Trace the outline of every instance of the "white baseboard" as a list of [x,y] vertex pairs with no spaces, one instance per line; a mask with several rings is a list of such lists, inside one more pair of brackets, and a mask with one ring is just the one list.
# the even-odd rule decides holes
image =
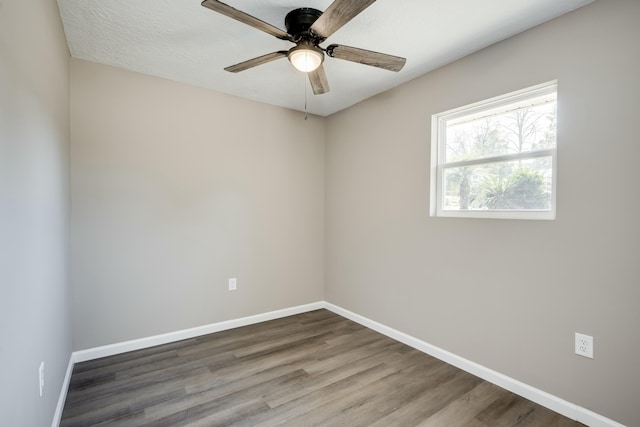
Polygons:
[[169,343],[244,326],[324,308],[410,346],[530,400],[567,417],[592,427],[626,427],[621,424],[581,407],[452,353],[392,328],[325,301],[312,303],[202,326],[98,347],[73,352],[71,356],[54,417],[52,427],[57,427],[60,421],[74,364],[81,362]]
[[512,392],[528,399],[558,413],[591,427],[626,427],[621,424],[567,401],[500,373],[409,335],[330,303],[324,301],[324,307],[333,312],[423,352]]
[[588,426],[593,427],[625,427],[624,425],[616,422],[610,419],[589,410],[576,405],[576,409],[577,415],[576,420]]
[[77,351],[73,353],[74,362],[76,363],[151,347],[191,338],[239,327],[267,321],[288,316],[323,308],[325,303],[321,301],[312,303],[255,315],[215,323],[201,326],[133,340]]
[[68,390],[73,369],[74,365],[74,361],[73,354],[71,354],[69,360],[67,369],[62,385],[52,423],[52,427],[58,427],[60,423],[65,403]]

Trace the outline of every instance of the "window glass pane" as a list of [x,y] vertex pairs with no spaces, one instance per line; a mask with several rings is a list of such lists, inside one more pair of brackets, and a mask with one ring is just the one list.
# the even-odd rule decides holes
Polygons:
[[556,104],[555,93],[537,99],[538,104],[530,104],[524,106],[516,104],[502,106],[499,111],[495,109],[479,114],[472,114],[447,121],[446,128],[445,162],[455,162],[508,154],[523,153],[556,147]]
[[470,166],[446,168],[443,170],[444,190],[442,205],[444,210],[551,210],[552,174],[552,156],[531,159],[497,162]]

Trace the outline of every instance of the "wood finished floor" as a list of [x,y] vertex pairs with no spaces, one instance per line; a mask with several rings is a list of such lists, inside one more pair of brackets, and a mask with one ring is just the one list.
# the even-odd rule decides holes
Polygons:
[[317,426],[447,426],[493,427],[512,426],[583,426],[547,409],[351,321],[326,310],[315,311],[147,349],[76,364],[74,368],[60,426]]

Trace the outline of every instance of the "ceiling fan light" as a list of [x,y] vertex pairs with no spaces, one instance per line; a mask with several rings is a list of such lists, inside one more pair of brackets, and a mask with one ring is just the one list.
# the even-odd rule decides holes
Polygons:
[[322,63],[324,59],[324,53],[319,49],[312,46],[296,46],[289,51],[288,58],[295,68],[303,72],[310,72],[316,70]]

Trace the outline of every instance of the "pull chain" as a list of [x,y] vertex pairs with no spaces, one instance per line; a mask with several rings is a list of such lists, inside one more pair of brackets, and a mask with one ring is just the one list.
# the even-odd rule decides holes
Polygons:
[[305,121],[308,120],[307,107],[307,76],[305,72],[304,77],[304,82],[305,82],[304,86],[305,90],[304,89],[305,99],[305,106],[304,104],[305,114],[304,119]]

